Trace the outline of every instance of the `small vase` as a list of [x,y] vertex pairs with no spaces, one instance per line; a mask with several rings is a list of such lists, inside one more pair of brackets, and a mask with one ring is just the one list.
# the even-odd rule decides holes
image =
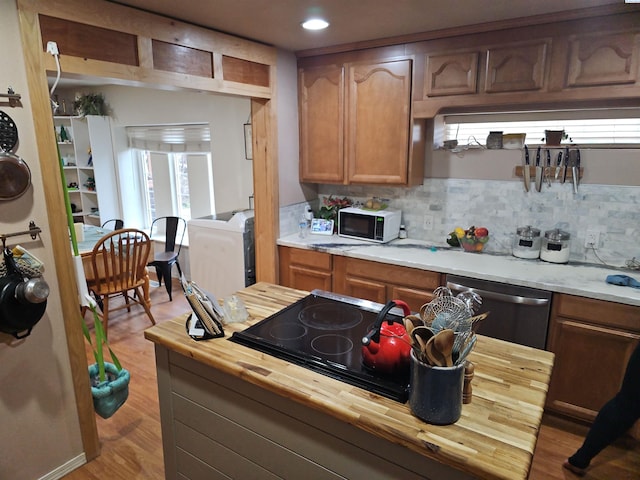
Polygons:
[[563,130],[556,131],[554,130],[545,130],[545,140],[547,146],[559,146],[561,143],[564,134]]
[[105,362],[105,370],[107,374],[107,380],[99,383],[98,376],[99,369],[97,364],[93,364],[89,366],[89,374],[92,384],[91,388],[95,412],[102,417],[106,419],[112,416],[125,402],[128,397],[128,387],[130,379],[130,375],[128,371],[124,369],[118,371],[115,365]]

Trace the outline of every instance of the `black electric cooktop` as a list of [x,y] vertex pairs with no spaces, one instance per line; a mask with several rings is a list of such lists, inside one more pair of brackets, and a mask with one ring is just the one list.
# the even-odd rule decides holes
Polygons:
[[[363,366],[361,350],[362,346],[361,339],[371,330],[379,311],[385,306],[377,303],[315,289],[311,294],[243,331],[234,333],[229,340],[255,349],[342,381],[403,403],[407,400],[408,378],[386,377]],[[387,315],[402,318],[402,309],[394,309]]]

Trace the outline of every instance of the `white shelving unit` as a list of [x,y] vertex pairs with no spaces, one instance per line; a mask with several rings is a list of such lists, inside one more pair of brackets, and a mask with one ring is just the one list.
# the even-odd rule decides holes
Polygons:
[[[93,116],[80,117],[74,116],[55,116],[54,121],[58,145],[64,166],[65,181],[68,188],[74,221],[97,225],[111,218],[122,218],[119,205],[116,177],[115,160],[111,132],[111,125],[109,117]],[[65,135],[60,133],[64,127]]]

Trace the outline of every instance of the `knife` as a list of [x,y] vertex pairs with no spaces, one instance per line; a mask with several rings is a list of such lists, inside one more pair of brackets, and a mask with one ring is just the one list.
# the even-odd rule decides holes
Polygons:
[[528,192],[530,188],[530,166],[529,151],[527,146],[525,144],[524,148],[525,152],[524,168],[523,172],[524,182],[524,187],[526,192]]
[[558,180],[561,169],[563,155],[562,151],[559,151],[557,157],[556,161],[555,178],[556,182]]
[[572,173],[573,179],[574,193],[578,193],[579,178],[580,170],[580,150],[576,148],[575,153],[575,157],[572,162]]
[[540,192],[541,190],[543,168],[540,164],[541,147],[539,146],[537,147],[535,165],[536,165],[535,178],[535,183],[536,191]]
[[570,154],[569,147],[566,147],[565,149],[564,162],[564,166],[562,174],[562,183],[564,184],[566,180],[567,172],[569,166]]
[[544,172],[544,177],[548,186],[550,187],[551,185],[550,179],[551,173],[551,157],[550,150],[546,148],[546,164]]

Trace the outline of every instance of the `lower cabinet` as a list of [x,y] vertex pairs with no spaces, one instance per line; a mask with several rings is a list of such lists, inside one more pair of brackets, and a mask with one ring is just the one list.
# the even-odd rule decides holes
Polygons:
[[397,299],[404,300],[413,311],[419,311],[421,306],[433,299],[433,291],[442,284],[442,274],[435,272],[340,256],[334,256],[334,282],[333,286],[334,292],[385,304],[388,300]]
[[280,284],[292,288],[309,291],[316,289],[328,291],[332,291],[332,255],[328,253],[280,246],[279,249],[279,266]]
[[419,311],[421,306],[433,299],[433,291],[443,283],[442,274],[424,270],[347,257],[309,250],[279,246],[280,264],[279,271],[281,285],[302,290],[310,291],[316,288],[384,304],[389,300],[400,299],[406,302],[413,311]]
[[586,421],[593,421],[601,407],[619,391],[629,358],[640,339],[640,307],[626,305],[562,294],[554,294],[548,343],[548,347],[556,356],[546,404],[547,409]]

